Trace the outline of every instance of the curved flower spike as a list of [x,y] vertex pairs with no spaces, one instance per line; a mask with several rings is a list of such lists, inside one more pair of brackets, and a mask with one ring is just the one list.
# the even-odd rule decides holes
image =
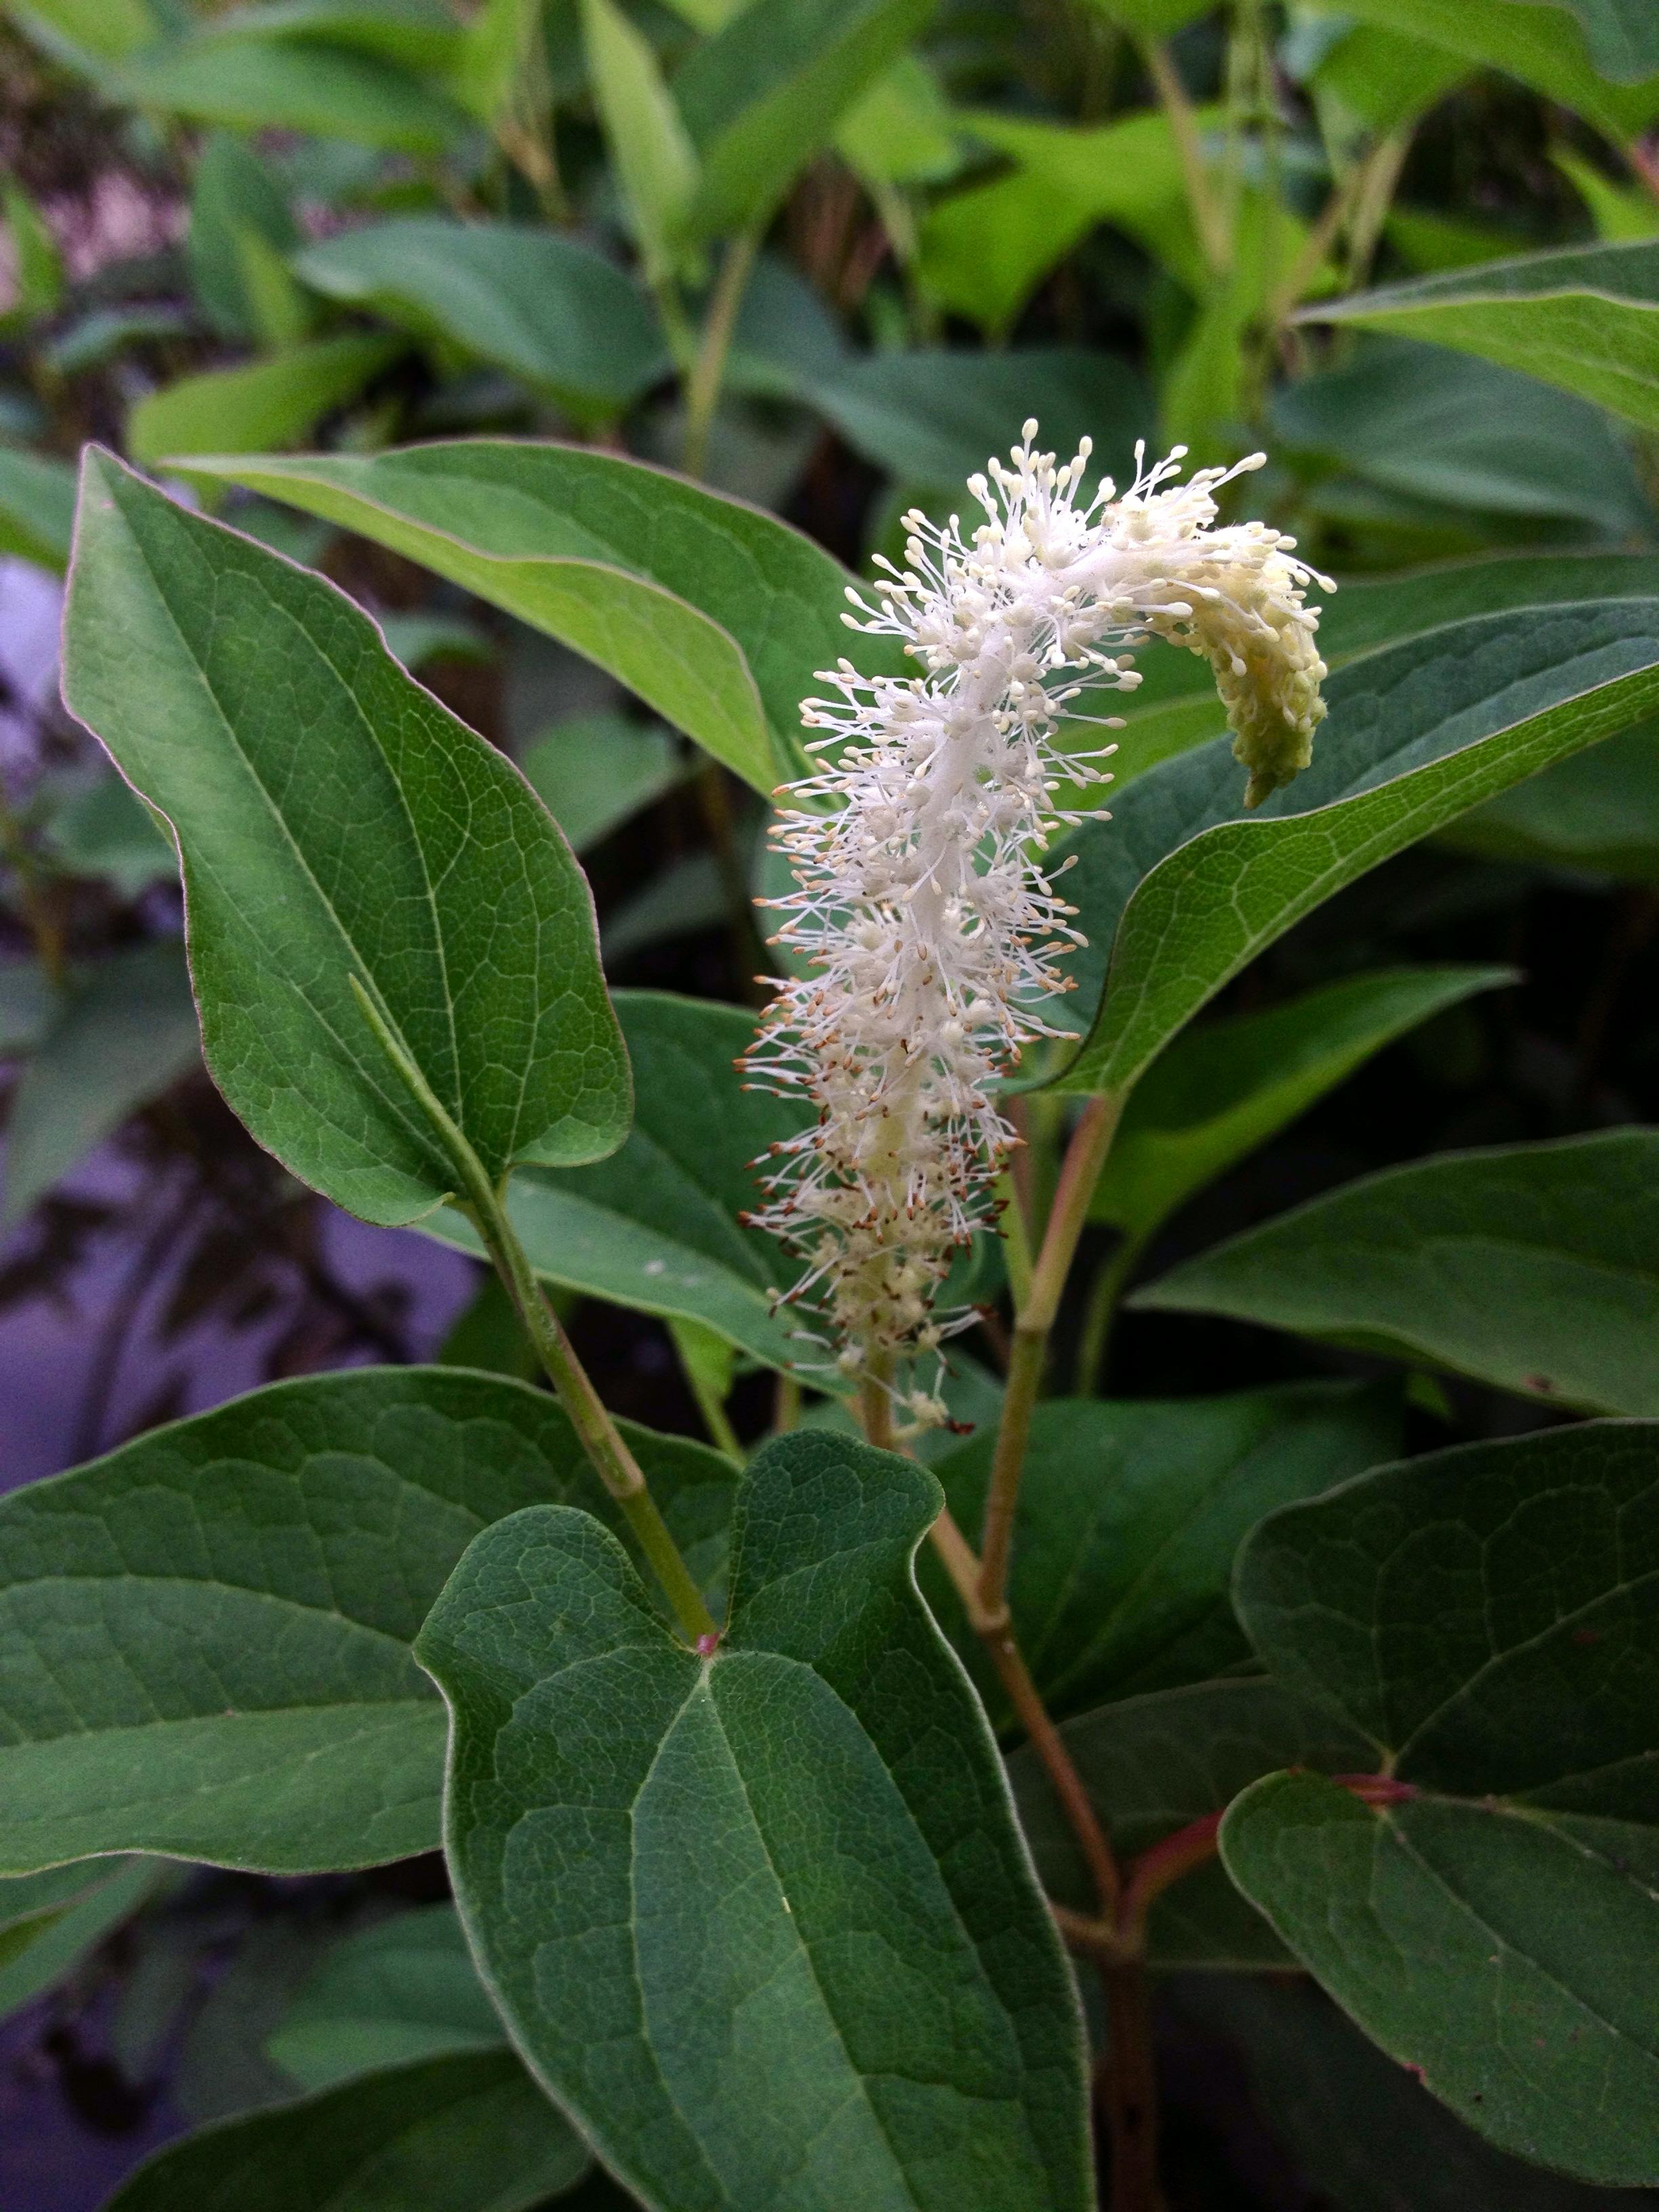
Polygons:
[[[1206,655],[1214,669],[1254,805],[1309,763],[1324,669],[1305,592],[1315,574],[1293,558],[1293,541],[1258,523],[1216,528],[1215,491],[1265,457],[1174,483],[1185,448],[1138,476],[1121,498],[1109,479],[1079,505],[1089,441],[1068,464],[1033,450],[1034,421],[1011,456],[969,484],[987,518],[965,540],[957,517],[941,530],[913,511],[904,571],[891,568],[849,626],[899,638],[921,672],[909,679],[861,677],[848,660],[821,678],[838,696],[804,702],[803,718],[830,764],[789,788],[809,805],[781,813],[775,839],[795,873],[778,938],[808,957],[811,977],[780,982],[745,1067],[818,1105],[818,1121],[768,1159],[759,1224],[778,1233],[807,1263],[789,1297],[813,1303],[830,1327],[843,1372],[890,1381],[974,1316],[936,1313],[933,1302],[955,1252],[994,1218],[993,1188],[1015,1138],[991,1091],[1028,1041],[1052,1032],[1036,1008],[1068,985],[1055,961],[1081,939],[1037,860],[1055,825],[1085,819],[1064,799],[1102,778],[1096,763],[1115,748],[1060,751],[1054,733],[1079,688],[1068,675],[1127,691],[1141,679],[1116,653],[1152,635]],[[902,1407],[918,1425],[945,1419],[935,1386],[902,1391]]]

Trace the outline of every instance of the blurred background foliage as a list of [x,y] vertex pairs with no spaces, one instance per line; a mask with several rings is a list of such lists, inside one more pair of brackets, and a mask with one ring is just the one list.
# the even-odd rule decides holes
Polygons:
[[[1659,589],[1659,11],[1650,0],[1349,0],[1340,9],[1245,0],[9,0],[0,26],[0,1054],[9,1090],[0,1336],[9,1389],[51,1407],[8,1445],[10,1485],[261,1379],[349,1361],[434,1356],[522,1372],[511,1316],[457,1256],[409,1236],[360,1234],[252,1148],[201,1074],[171,844],[55,701],[54,638],[80,445],[101,440],[276,549],[322,568],[377,616],[396,654],[526,771],[589,868],[611,979],[752,1003],[764,799],[563,644],[396,550],[203,473],[191,459],[306,449],[354,458],[456,434],[562,439],[665,465],[780,514],[849,568],[902,546],[906,509],[944,513],[1029,416],[1064,453],[1084,434],[1121,481],[1140,441],[1210,463],[1267,448],[1247,499],[1343,582],[1325,627],[1333,663],[1468,611]],[[1157,1206],[1104,1190],[1099,1234],[1154,1272],[1291,1203],[1422,1152],[1651,1121],[1659,1104],[1659,730],[1636,728],[1492,802],[1323,908],[1236,984],[1146,1103],[1148,1158],[1188,1141]],[[331,2002],[374,2050],[409,1995],[359,2003],[362,1961],[430,1993],[442,2050],[477,2033],[435,1871],[421,1866],[309,1885],[131,1871],[65,1915],[47,2016],[0,1963],[0,2006],[115,2162],[33,2170],[31,2206],[80,2205],[157,2132],[341,2077]],[[1176,2203],[1374,2208],[1403,2203],[1308,2120],[1310,2053],[1352,2123],[1445,2135],[1411,2203],[1588,2205],[1594,2194],[1515,2171],[1462,2133],[1306,1991],[1191,1990],[1170,2011]],[[728,1442],[761,1425],[771,1381],[716,1334],[568,1295],[577,1340],[617,1409]],[[1367,1370],[1362,1358],[1234,1322],[1137,1310],[1067,1351],[1126,1396]],[[1297,1008],[1395,962],[1482,963],[1515,981],[1339,1036]],[[1125,775],[1216,732],[1206,672],[1176,655],[1151,662],[1122,735]],[[1411,1419],[1498,1435],[1538,1417],[1497,1389],[1419,1376]],[[405,1956],[374,1931],[413,1899]]]

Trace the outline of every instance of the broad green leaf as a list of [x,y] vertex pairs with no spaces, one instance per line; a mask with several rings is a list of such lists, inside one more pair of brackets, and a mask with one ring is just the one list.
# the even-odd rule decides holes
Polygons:
[[582,0],[583,35],[593,92],[641,254],[645,279],[653,287],[673,278],[682,258],[687,227],[698,183],[698,163],[678,108],[663,80],[653,46],[611,0]]
[[[1062,1738],[1121,1861],[1130,1859],[1182,1827],[1220,1813],[1237,1793],[1264,1775],[1291,1764],[1329,1773],[1364,1770],[1371,1755],[1365,1736],[1315,1701],[1259,1676],[1203,1682],[1108,1705],[1062,1723]],[[1211,1859],[1164,1891],[1149,1917],[1149,1956],[1153,1966],[1241,1968],[1284,1967],[1291,1958],[1267,1923],[1236,1889],[1219,1864]],[[1007,1761],[1016,1802],[1046,1893],[1077,1909],[1093,1911],[1098,1904],[1042,1766],[1028,1746]]]
[[135,1856],[63,1867],[0,1882],[0,2020],[6,2018],[63,1978],[76,1963],[139,1909],[165,1869],[155,1860]]
[[197,122],[250,131],[280,130],[344,139],[412,155],[434,156],[455,143],[467,125],[463,112],[415,76],[372,57],[279,38],[224,37],[205,31],[182,41],[160,45],[127,59],[110,89],[131,105]]
[[1483,857],[1588,871],[1638,884],[1659,884],[1659,726],[1650,722],[1621,733],[1527,781],[1461,818],[1442,834],[1441,842]]
[[600,842],[624,821],[680,781],[685,769],[668,733],[659,726],[641,723],[617,712],[599,710],[562,719],[526,748],[520,761],[524,774],[557,821],[574,850],[579,853]]
[[1659,1705],[1659,1428],[1646,1423],[1598,1423],[1447,1451],[1378,1472],[1265,1522],[1241,1554],[1236,1589],[1242,1620],[1279,1680],[1322,1702],[1371,1740],[1372,1762],[1407,1787],[1400,1802],[1372,1807],[1316,1775],[1284,1773],[1255,1784],[1227,1813],[1220,1838],[1226,1867],[1315,1975],[1375,2039],[1481,2134],[1517,2154],[1607,2186],[1659,2182],[1659,2041],[1648,1970],[1659,1940],[1659,1799],[1654,1717]]
[[307,284],[335,299],[365,307],[501,367],[549,393],[585,421],[615,416],[666,372],[667,357],[649,305],[634,282],[598,250],[550,230],[501,222],[465,223],[435,216],[408,216],[343,232],[297,254],[294,265]]
[[107,955],[84,985],[64,1000],[39,1042],[14,1092],[7,1127],[3,1205],[0,1221],[10,1225],[141,1106],[157,1097],[199,1061],[197,1014],[181,945],[170,939]]
[[506,2030],[477,1976],[454,1907],[447,1902],[406,1911],[357,1930],[340,1940],[300,1989],[265,2046],[270,2057],[308,2091],[314,2092],[373,2071],[460,2052],[493,2050],[506,2043]]
[[1206,0],[1092,0],[1092,3],[1110,19],[1144,40],[1166,40],[1197,16],[1206,12]]
[[1221,986],[1291,925],[1377,863],[1541,768],[1634,722],[1659,705],[1659,601],[1588,603],[1452,624],[1337,671],[1326,686],[1331,716],[1319,732],[1313,768],[1244,820],[1239,771],[1224,739],[1151,769],[1127,789],[1110,823],[1085,826],[1068,842],[1080,859],[1066,885],[1091,948],[1079,970],[1086,1019],[1103,968],[1111,960],[1104,1003],[1074,1064],[1059,1079],[1063,1089],[1127,1091],[1167,1042]]
[[[1362,156],[1370,143],[1412,124],[1470,71],[1468,62],[1415,38],[1349,19],[1328,41],[1309,80],[1327,143],[1334,139],[1351,157]],[[1312,20],[1323,33],[1329,19],[1317,16]]]
[[1278,1132],[1387,1044],[1432,1016],[1477,993],[1517,981],[1517,971],[1508,968],[1427,967],[1379,970],[1322,986],[1282,1005],[1218,1021],[1181,1035],[1158,1060],[1131,1095],[1097,1188],[1090,1215],[1142,1241],[1188,1196]]
[[243,139],[229,132],[215,132],[210,137],[195,168],[187,250],[192,290],[216,331],[227,338],[251,341],[264,335],[250,290],[246,242],[252,234],[278,252],[292,251],[301,236],[286,198],[269,167]]
[[1017,442],[1026,418],[1039,419],[1043,446],[1069,458],[1085,434],[1094,440],[1097,469],[1121,472],[1138,440],[1148,434],[1153,413],[1152,397],[1133,369],[1100,351],[1061,348],[989,352],[923,348],[852,357],[830,376],[811,379],[805,392],[855,450],[909,486],[951,494],[959,504],[966,479]]
[[1573,109],[1619,144],[1626,144],[1659,113],[1659,68],[1638,82],[1614,82],[1600,71],[1580,23],[1563,7],[1544,4],[1542,0],[1344,0],[1342,13],[1438,46],[1477,65],[1503,70],[1552,100]]
[[457,60],[464,33],[444,0],[250,0],[250,4],[235,6],[213,15],[212,30],[219,38],[289,39],[367,53],[415,71],[441,71]]
[[701,230],[712,236],[766,216],[847,113],[922,30],[933,11],[934,0],[754,0],[693,51],[673,80],[673,94],[702,166],[694,216]]
[[628,459],[556,444],[477,440],[410,448],[369,459],[333,455],[192,464],[192,472],[240,483],[390,546],[586,654],[758,790],[769,794],[783,774],[799,774],[799,702],[817,689],[813,673],[845,653],[845,571],[815,544],[770,516]]
[[1284,387],[1273,403],[1274,447],[1332,463],[1390,491],[1489,514],[1534,516],[1589,526],[1609,537],[1652,538],[1654,511],[1622,436],[1589,401],[1547,386],[1495,364],[1399,340],[1371,341],[1352,363]]
[[[471,1538],[491,1520],[533,1503],[572,1501],[621,1524],[554,1400],[514,1382],[447,1369],[359,1370],[278,1384],[143,1436],[103,1459],[0,1498],[0,1870],[26,1871],[94,1853],[136,1849],[283,1873],[372,1864],[433,1848],[438,1838],[443,1709],[409,1650],[415,1632]],[[629,1427],[629,1440],[696,1573],[719,1588],[733,1476],[729,1462],[702,1447]]]
[[[1022,1651],[1052,1713],[1074,1712],[1089,1705],[1206,1679],[1250,1656],[1233,1615],[1229,1594],[1234,1557],[1243,1536],[1273,1507],[1323,1490],[1393,1455],[1399,1449],[1399,1407],[1389,1394],[1346,1384],[1310,1383],[1187,1401],[1053,1400],[1036,1408],[1019,1500],[1009,1595]],[[957,1521],[966,1529],[981,1525],[995,1437],[989,1430],[933,1466]],[[948,1622],[995,1721],[1006,1727],[1012,1717],[933,1562],[923,1566],[922,1583],[940,1619]]]
[[[796,1266],[766,1233],[741,1225],[740,1216],[760,1201],[751,1162],[808,1119],[807,1111],[746,1085],[733,1062],[754,1040],[754,1017],[736,1007],[650,992],[622,992],[615,1000],[637,1080],[635,1121],[628,1139],[609,1160],[572,1170],[525,1170],[515,1177],[508,1195],[508,1213],[538,1273],[544,1281],[636,1310],[700,1322],[773,1368],[828,1358],[797,1340],[787,1309],[775,1314],[770,1292],[793,1280]],[[477,1240],[457,1214],[447,1212],[422,1224],[428,1233],[475,1251]]]
[[323,418],[349,401],[404,349],[401,341],[389,335],[360,333],[317,339],[236,367],[190,374],[141,398],[127,420],[127,446],[136,458],[149,465],[173,455],[250,451],[297,443],[313,432]]
[[404,672],[367,617],[332,585],[214,523],[187,514],[106,455],[89,450],[66,623],[65,698],[140,792],[171,821],[183,859],[187,937],[210,1073],[254,1135],[302,1179],[368,1220],[404,1223],[430,1211],[455,1185],[454,1166],[387,1060],[352,991],[360,978],[494,1179],[520,1162],[588,1160],[615,1147],[629,1124],[627,1061],[599,972],[591,894],[556,827],[511,766]]
[[1163,1310],[1218,1312],[1442,1366],[1527,1395],[1594,1413],[1659,1413],[1659,1362],[1652,1342],[1654,1301],[1659,1295],[1659,1130],[1627,1129],[1547,1143],[1472,1150],[1383,1171],[1302,1206],[1180,1266],[1134,1296],[1135,1304]]
[[1347,2212],[1651,2212],[1654,2198],[1585,2187],[1507,2155],[1481,2140],[1370,2042],[1305,1977],[1212,1975],[1186,1977],[1176,1998],[1176,2016],[1229,2041],[1250,2083],[1253,2104],[1322,2203]]
[[1331,307],[1307,309],[1303,319],[1347,323],[1456,348],[1576,393],[1651,431],[1659,425],[1659,241],[1558,249],[1474,269],[1443,272],[1352,296]]
[[591,2163],[586,2148],[510,2052],[447,2057],[360,2078],[295,2104],[221,2122],[156,2153],[115,2193],[105,2212],[392,2212],[416,2204],[425,2212],[527,2212],[574,2186]]
[[17,556],[61,574],[67,566],[71,539],[75,499],[75,471],[70,465],[57,459],[0,446],[0,553]]
[[915,1589],[910,1561],[941,1501],[925,1470],[848,1439],[798,1432],[765,1446],[744,1477],[734,1527],[732,1607],[719,1650],[699,1657],[662,1628],[619,1547],[584,1515],[553,1510],[522,1514],[472,1547],[431,1615],[418,1646],[454,1714],[446,1841],[460,1909],[486,1980],[528,2060],[620,2179],[653,2207],[793,2212],[824,2205],[1024,2212],[1091,2203],[1080,2036],[1067,1972],[1016,1829],[982,1714]]

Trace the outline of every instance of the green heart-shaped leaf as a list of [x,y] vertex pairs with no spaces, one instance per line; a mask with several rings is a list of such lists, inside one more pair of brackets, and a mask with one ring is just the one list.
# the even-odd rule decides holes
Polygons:
[[[93,1853],[137,1849],[287,1873],[370,1864],[432,1848],[438,1838],[443,1709],[410,1651],[423,1616],[472,1536],[495,1517],[537,1501],[576,1501],[623,1528],[556,1403],[520,1383],[446,1369],[362,1370],[279,1384],[145,1436],[102,1459],[0,1499],[0,1869],[24,1871]],[[629,1442],[694,1571],[719,1589],[733,1477],[730,1462],[702,1447],[629,1428]]]
[[520,1514],[474,1544],[432,1613],[418,1645],[454,1713],[446,1840],[459,1904],[484,1975],[530,2063],[629,2187],[662,2211],[800,2212],[830,2203],[889,2212],[950,2204],[962,2212],[1083,2212],[1090,2196],[1079,2030],[1068,1975],[1016,1829],[984,1717],[915,1589],[910,1560],[940,1501],[937,1484],[915,1464],[838,1437],[797,1433],[767,1445],[748,1469],[735,1521],[731,1620],[712,1657],[690,1652],[661,1626],[619,1547],[584,1514],[553,1509]]
[[1327,1498],[1288,1508],[1266,1521],[1242,1552],[1236,1585],[1241,1617],[1278,1680],[1334,1711],[1370,1740],[1372,1759],[1400,1784],[1399,1802],[1370,1805],[1316,1775],[1283,1773],[1257,1783],[1230,1808],[1220,1833],[1226,1868],[1307,1966],[1371,2035],[1480,2132],[1518,2154],[1608,2186],[1659,2182],[1659,2036],[1650,1973],[1659,1936],[1659,1425],[1608,1421],[1447,1451],[1364,1476]]
[[188,947],[210,1072],[252,1133],[298,1176],[365,1219],[404,1223],[428,1212],[456,1187],[453,1165],[385,1054],[353,990],[364,986],[494,1180],[520,1162],[588,1160],[613,1150],[627,1132],[630,1100],[626,1057],[600,975],[591,894],[558,829],[511,765],[402,671],[369,619],[325,580],[173,503],[105,453],[88,450],[65,627],[64,696],[135,786],[172,823],[183,860]]

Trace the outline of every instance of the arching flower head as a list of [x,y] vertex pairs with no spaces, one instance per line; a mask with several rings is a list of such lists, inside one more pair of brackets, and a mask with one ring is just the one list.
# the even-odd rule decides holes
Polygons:
[[791,1296],[819,1309],[848,1374],[898,1378],[909,1413],[921,1423],[944,1419],[936,1388],[915,1388],[915,1362],[974,1316],[939,1313],[934,1303],[954,1254],[994,1217],[994,1185],[1016,1136],[993,1091],[1028,1041],[1052,1032],[1039,1007],[1067,984],[1057,961],[1081,939],[1040,861],[1054,828],[1081,820],[1075,804],[1112,745],[1075,754],[1057,748],[1054,732],[1081,688],[1076,678],[1127,691],[1140,681],[1122,651],[1155,635],[1205,655],[1214,669],[1253,805],[1308,764],[1325,672],[1304,592],[1315,575],[1292,556],[1294,541],[1259,523],[1217,527],[1216,490],[1265,457],[1176,482],[1185,448],[1138,476],[1120,497],[1109,480],[1081,497],[1089,442],[1066,465],[1034,449],[1031,422],[1011,457],[969,484],[986,518],[966,538],[956,516],[942,529],[911,512],[905,569],[884,562],[873,606],[854,592],[851,628],[899,639],[920,672],[908,678],[861,676],[848,660],[820,678],[836,695],[802,707],[827,765],[789,788],[799,805],[781,814],[775,839],[796,878],[778,939],[806,957],[809,977],[780,981],[746,1066],[783,1092],[811,1097],[819,1118],[766,1162],[766,1206],[754,1216],[806,1261]]

